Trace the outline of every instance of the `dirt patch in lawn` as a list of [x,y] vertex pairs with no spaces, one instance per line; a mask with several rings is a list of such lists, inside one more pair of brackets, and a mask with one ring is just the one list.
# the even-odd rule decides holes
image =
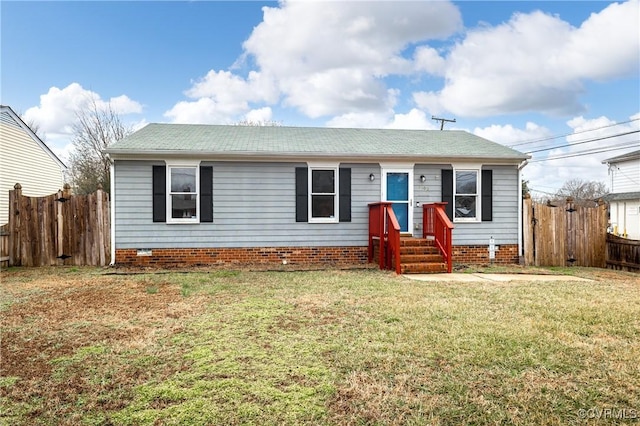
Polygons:
[[[24,380],[43,378],[50,375],[53,367],[52,361],[61,357],[70,356],[77,350],[86,346],[105,345],[132,348],[144,346],[162,334],[175,331],[181,325],[177,319],[187,317],[198,311],[198,303],[191,297],[186,304],[178,285],[160,284],[118,277],[93,279],[85,275],[81,277],[45,275],[40,279],[31,277],[28,282],[3,283],[3,289],[10,300],[5,306],[0,323],[3,331],[0,352],[1,359],[0,374],[6,377],[19,377]],[[19,274],[12,274],[12,280],[19,279]],[[149,327],[152,323],[158,327]]]

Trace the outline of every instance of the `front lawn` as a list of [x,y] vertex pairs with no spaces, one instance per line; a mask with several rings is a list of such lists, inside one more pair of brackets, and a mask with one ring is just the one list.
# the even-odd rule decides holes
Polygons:
[[270,425],[329,424],[352,425],[375,424],[578,424],[588,420],[636,424],[640,416],[640,283],[638,274],[579,268],[570,271],[594,280],[586,282],[422,283],[375,270],[287,272],[212,271],[114,274],[112,269],[15,269],[1,272],[0,424],[21,425],[182,425],[249,424]]

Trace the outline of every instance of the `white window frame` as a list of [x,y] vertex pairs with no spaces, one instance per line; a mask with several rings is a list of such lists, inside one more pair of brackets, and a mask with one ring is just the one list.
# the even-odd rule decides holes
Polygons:
[[[453,222],[459,222],[474,223],[481,222],[481,187],[482,189],[481,180],[481,167],[474,165],[473,166],[467,165],[459,165],[458,167],[454,167],[453,172]],[[476,194],[468,194],[464,193],[460,194],[457,193],[457,172],[476,172]],[[456,216],[456,198],[459,196],[467,196],[465,197],[474,196],[476,199],[475,208],[475,217],[471,218],[459,217]]]
[[[339,218],[339,163],[308,163],[308,223],[339,223]],[[313,217],[312,206],[312,199],[314,195],[328,195],[328,193],[312,193],[312,185],[313,171],[328,171],[326,170],[334,171],[334,190],[333,194],[334,200],[334,216],[329,218],[321,217]]]
[[[166,192],[167,196],[166,209],[166,224],[195,224],[200,222],[200,161],[194,161],[184,160],[182,161],[167,161],[166,164],[167,169],[166,178]],[[172,218],[172,195],[178,195],[184,193],[171,191],[171,174],[173,169],[178,169],[180,168],[191,168],[195,169],[195,191],[190,193],[195,195],[196,203],[196,212],[195,217],[185,218]]]

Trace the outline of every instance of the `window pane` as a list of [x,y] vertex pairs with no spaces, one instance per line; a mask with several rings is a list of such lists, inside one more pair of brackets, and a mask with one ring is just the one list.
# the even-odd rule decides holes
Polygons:
[[477,171],[456,171],[456,194],[477,194]]
[[191,195],[184,195],[171,195],[171,204],[172,218],[196,218],[196,197]]
[[455,196],[455,218],[476,218],[476,196]]
[[171,192],[196,192],[196,168],[171,168]]
[[331,195],[312,195],[311,202],[312,218],[333,218],[335,215],[335,196]]
[[333,170],[312,170],[312,187],[311,189],[312,193],[335,193],[335,188],[334,177],[335,171]]
[[408,173],[387,173],[387,200],[400,201],[409,201],[409,184]]
[[408,203],[393,203],[392,208],[400,226],[402,232],[408,232],[408,207],[409,209]]

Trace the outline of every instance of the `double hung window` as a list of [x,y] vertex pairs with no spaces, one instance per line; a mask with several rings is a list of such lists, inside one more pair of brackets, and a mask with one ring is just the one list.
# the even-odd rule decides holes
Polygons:
[[168,171],[169,177],[168,182],[169,186],[168,190],[169,196],[169,215],[170,221],[181,222],[198,222],[198,189],[199,185],[198,178],[198,167],[173,166],[169,166]]
[[337,167],[335,168],[310,168],[311,177],[309,181],[309,190],[310,216],[309,220],[313,222],[332,222],[337,221],[338,200],[338,196],[337,186],[338,182],[337,175]]
[[306,167],[295,167],[295,203],[296,209],[295,214],[296,222],[321,223],[351,222],[351,168],[339,167],[336,163],[331,164],[313,163]]
[[200,161],[171,161],[164,165],[153,165],[152,170],[153,206],[153,222],[162,222],[174,224],[187,224],[207,222],[213,222],[213,167],[209,165],[200,165]]
[[478,188],[479,180],[478,176],[479,170],[455,170],[455,177],[454,212],[454,216],[455,220],[464,221],[474,221],[478,220],[478,196],[479,192]]

